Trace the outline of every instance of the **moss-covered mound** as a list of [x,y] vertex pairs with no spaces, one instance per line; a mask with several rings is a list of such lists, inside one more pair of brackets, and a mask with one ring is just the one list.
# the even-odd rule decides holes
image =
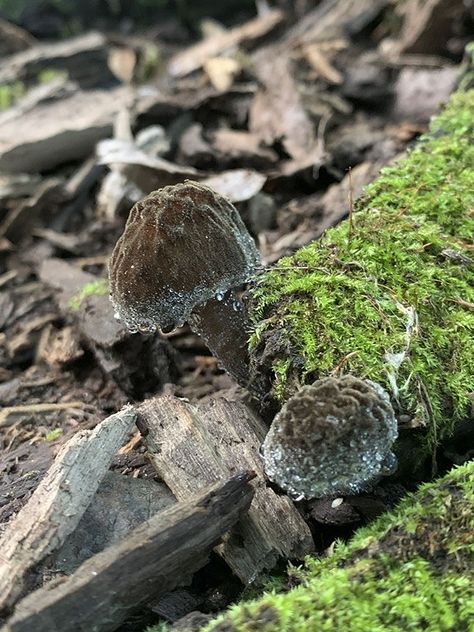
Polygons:
[[386,514],[369,527],[360,530],[348,545],[340,545],[331,557],[319,560],[308,559],[304,583],[288,593],[268,594],[253,602],[238,604],[222,617],[205,628],[205,632],[304,632],[313,631],[390,632],[411,630],[452,631],[459,632],[471,630],[474,619],[474,461],[454,470],[443,478],[423,486],[414,494],[404,499],[396,511]]
[[254,329],[251,338],[251,356],[256,371],[271,371],[273,392],[282,402],[300,385],[325,376],[348,373],[380,383],[390,394],[396,411],[413,426],[426,428],[423,450],[428,453],[439,440],[449,435],[457,421],[468,418],[473,406],[474,382],[474,255],[472,248],[474,229],[474,90],[455,94],[448,107],[433,123],[430,135],[422,139],[408,157],[395,166],[386,169],[358,203],[353,218],[328,231],[324,237],[282,260],[259,280],[253,292]]

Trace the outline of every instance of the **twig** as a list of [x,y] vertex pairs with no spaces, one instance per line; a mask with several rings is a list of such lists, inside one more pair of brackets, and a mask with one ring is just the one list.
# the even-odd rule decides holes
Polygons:
[[0,410],[0,426],[9,425],[9,417],[12,416],[22,414],[42,414],[62,410],[66,410],[76,408],[83,408],[87,405],[83,402],[73,401],[72,402],[56,403],[29,404],[5,407]]

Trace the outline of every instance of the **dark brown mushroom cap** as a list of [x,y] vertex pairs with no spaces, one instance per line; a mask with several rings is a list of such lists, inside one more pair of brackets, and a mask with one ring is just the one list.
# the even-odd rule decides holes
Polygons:
[[388,395],[380,385],[348,375],[339,378],[327,378],[303,387],[287,401],[275,418],[263,445],[265,470],[270,479],[290,493],[310,498],[339,494],[356,493],[395,465],[396,460],[390,449],[397,436],[397,422]]
[[192,181],[165,187],[150,194],[132,208],[124,232],[116,244],[109,263],[111,298],[117,313],[130,329],[171,329],[183,323],[196,305],[201,304],[248,280],[259,261],[258,251],[235,207],[226,199],[208,187]]

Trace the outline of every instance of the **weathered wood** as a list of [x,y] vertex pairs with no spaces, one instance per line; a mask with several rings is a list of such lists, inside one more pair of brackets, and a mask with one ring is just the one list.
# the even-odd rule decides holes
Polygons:
[[139,426],[144,434],[150,457],[160,475],[179,500],[185,500],[205,485],[233,474],[243,469],[252,469],[257,475],[255,496],[248,513],[217,552],[223,557],[238,577],[245,583],[250,582],[261,570],[272,568],[280,556],[288,558],[300,558],[312,551],[313,543],[309,529],[287,496],[278,495],[266,485],[259,449],[266,432],[263,422],[241,402],[218,398],[192,405],[171,395],[165,395],[146,401],[139,409]]
[[114,379],[124,392],[133,397],[140,396],[144,389],[157,390],[165,383],[172,381],[175,368],[175,353],[170,344],[157,334],[153,338],[137,337],[132,335],[121,322],[115,319],[113,307],[108,297],[108,291],[106,281],[84,271],[63,260],[52,258],[43,261],[38,273],[41,280],[58,291],[58,301],[60,309],[66,318],[75,320],[83,341],[93,352],[102,370]]
[[278,25],[283,20],[283,13],[279,10],[275,10],[254,19],[242,25],[205,39],[177,54],[171,59],[168,68],[169,73],[175,77],[182,77],[202,67],[206,61],[246,42],[252,41],[262,37]]
[[112,546],[88,560],[71,576],[61,583],[53,583],[31,594],[20,603],[10,621],[2,628],[2,632],[50,632],[54,630],[65,632],[99,630],[103,632],[116,629],[129,612],[148,600],[174,588],[206,563],[209,553],[223,535],[249,507],[254,490],[248,481],[253,477],[247,473],[240,473],[224,483],[215,484],[197,496],[160,512],[136,529],[123,542]]
[[126,101],[128,92],[126,88],[119,87],[108,90],[77,91],[61,99],[41,103],[26,112],[22,111],[21,102],[15,109],[15,117],[8,111],[0,119],[0,170],[11,173],[45,171],[71,160],[78,160],[92,153],[98,141],[109,136],[112,132],[114,117]]
[[116,452],[123,443],[133,426],[136,416],[134,408],[126,407],[121,411],[105,419],[91,431],[80,431],[62,448],[52,465],[28,502],[9,523],[0,540],[0,613],[11,607],[21,595],[29,571],[50,553],[58,548],[76,527],[92,499]]
[[31,34],[18,26],[4,19],[0,18],[0,56],[3,56],[15,53],[26,49],[34,45],[36,40]]
[[51,44],[39,44],[31,47],[27,50],[12,55],[3,61],[0,70],[0,84],[21,80],[29,83],[43,70],[57,70],[66,71],[70,79],[79,83],[81,87],[90,88],[99,84],[103,85],[114,80],[114,76],[108,66],[108,48],[107,41],[104,35],[97,33],[89,33],[85,35]]
[[95,495],[76,528],[57,551],[47,558],[37,574],[53,578],[55,573],[70,575],[77,570],[82,563],[111,545],[119,543],[135,529],[161,511],[177,503],[176,499],[165,484],[151,479],[129,476],[113,471],[107,471]]

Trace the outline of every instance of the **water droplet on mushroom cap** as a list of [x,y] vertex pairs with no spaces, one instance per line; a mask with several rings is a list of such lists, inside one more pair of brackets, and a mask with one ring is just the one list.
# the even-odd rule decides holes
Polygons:
[[109,263],[111,295],[115,310],[126,323],[136,329],[155,326],[168,330],[187,320],[193,308],[245,282],[255,269],[260,258],[254,242],[233,205],[226,199],[208,187],[191,181],[163,188],[150,194],[132,208],[124,232],[116,244]]
[[318,498],[330,495],[341,495],[359,492],[369,483],[388,473],[388,463],[392,469],[397,460],[390,450],[397,436],[397,423],[388,395],[381,386],[372,382],[347,375],[340,378],[328,378],[316,381],[313,385],[304,386],[286,402],[274,420],[262,447],[265,470],[270,479],[292,495],[303,495],[307,498]]

